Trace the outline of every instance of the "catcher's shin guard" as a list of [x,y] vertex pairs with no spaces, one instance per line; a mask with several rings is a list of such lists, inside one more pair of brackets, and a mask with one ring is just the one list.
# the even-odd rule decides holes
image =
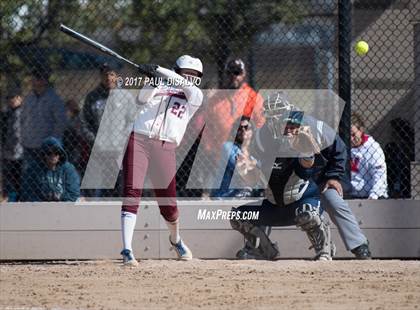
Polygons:
[[[236,258],[244,260],[247,259],[264,260],[268,259],[264,256],[264,254],[259,248],[255,248],[253,244],[245,238],[244,240],[245,242],[244,247],[241,249],[236,253]],[[260,229],[264,231],[267,236],[268,238],[271,232],[271,227],[269,226],[260,226]],[[277,251],[278,251],[277,245],[275,244],[272,246],[276,247]]]
[[311,248],[314,248],[316,254],[314,258],[316,260],[332,260],[332,258],[335,254],[335,246],[331,240],[331,235],[329,223],[319,214],[319,207],[308,204],[305,204],[296,210],[296,215],[295,219],[296,225],[305,231],[312,245]]
[[[237,254],[237,257],[243,259],[252,258],[256,259],[261,258],[270,260],[274,259],[279,255],[279,251],[276,245],[277,244],[273,244],[263,229],[247,221],[232,219],[230,222],[233,229],[238,231],[243,234],[246,240],[247,240],[245,248],[240,250]],[[258,253],[259,258],[246,255],[242,255],[244,251],[242,251],[248,247],[249,248],[253,248],[252,254]],[[244,252],[252,252],[248,249]]]
[[261,252],[259,248],[254,248],[253,246],[250,242],[245,239],[245,246],[239,250],[236,254],[236,258],[243,260],[249,259],[262,260],[266,260],[263,253]]

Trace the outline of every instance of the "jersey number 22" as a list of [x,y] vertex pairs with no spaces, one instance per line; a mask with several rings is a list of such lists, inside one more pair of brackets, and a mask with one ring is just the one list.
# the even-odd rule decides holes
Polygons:
[[178,102],[174,102],[172,107],[171,109],[171,113],[175,115],[179,118],[182,118],[186,110],[186,106],[181,104]]

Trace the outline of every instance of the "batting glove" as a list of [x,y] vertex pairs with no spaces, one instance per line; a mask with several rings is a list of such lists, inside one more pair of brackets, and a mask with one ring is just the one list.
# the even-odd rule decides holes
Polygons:
[[158,67],[158,65],[154,64],[141,64],[143,65],[139,65],[138,70],[141,73],[149,77],[155,77],[156,75],[156,70]]

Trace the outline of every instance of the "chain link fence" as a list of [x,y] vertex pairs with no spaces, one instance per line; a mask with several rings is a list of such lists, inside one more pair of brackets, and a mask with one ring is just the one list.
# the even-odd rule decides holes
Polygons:
[[[353,41],[362,40],[369,42],[370,50],[363,58],[353,54],[351,63],[352,75],[352,111],[357,112],[365,124],[366,131],[378,142],[385,155],[388,191],[389,198],[419,198],[418,189],[420,177],[418,165],[419,148],[420,142],[419,137],[419,85],[418,56],[420,44],[418,30],[418,16],[420,5],[419,1],[354,1],[353,6]],[[368,159],[373,166],[380,165],[382,158],[378,154],[380,149],[373,147],[367,150],[374,151]]]
[[[77,175],[83,178],[109,94],[109,88],[115,87],[107,71],[123,77],[135,77],[139,74],[131,67],[91,48],[60,32],[59,25],[63,23],[109,47],[136,63],[155,63],[170,69],[179,55],[189,54],[199,57],[205,66],[201,88],[209,90],[228,87],[226,65],[230,60],[240,58],[245,64],[245,80],[253,89],[328,89],[338,93],[339,67],[338,0],[232,1],[116,1],[62,0],[14,2],[7,0],[0,3],[1,26],[0,61],[0,92],[2,115],[2,192],[4,199],[11,201],[32,199],[26,190],[36,188],[42,181],[36,172],[28,173],[29,168],[44,162],[44,156],[39,153],[42,141],[49,136],[60,138],[69,160],[76,168]],[[420,194],[419,134],[420,130],[420,51],[419,2],[414,0],[353,0],[352,5],[352,47],[359,39],[368,42],[371,50],[363,57],[351,52],[351,109],[360,115],[364,123],[363,130],[377,141],[384,152],[387,176],[386,196],[394,198],[418,198]],[[194,116],[178,149],[177,196],[198,197],[209,194],[208,190],[188,187],[188,178],[193,177],[205,186],[208,176],[218,165],[211,154],[196,156],[203,134],[203,111],[199,110]],[[77,176],[72,175],[68,201],[76,197],[120,197],[122,193],[121,174],[114,189],[84,189],[79,193],[73,186],[79,183]],[[379,165],[367,162],[364,170],[357,166],[357,153],[350,169],[368,174]],[[42,200],[65,200],[60,196],[43,195]],[[377,151],[373,154],[365,154],[364,159],[377,159]],[[241,113],[235,114],[234,122],[241,118]],[[142,195],[152,195],[152,191],[145,190]],[[192,170],[194,164],[200,169]]]

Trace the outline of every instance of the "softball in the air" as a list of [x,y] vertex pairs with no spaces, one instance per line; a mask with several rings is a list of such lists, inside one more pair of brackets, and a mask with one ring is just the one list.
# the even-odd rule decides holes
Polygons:
[[365,55],[368,51],[369,50],[369,46],[367,42],[363,41],[358,41],[355,46],[355,50],[358,55],[361,56]]

